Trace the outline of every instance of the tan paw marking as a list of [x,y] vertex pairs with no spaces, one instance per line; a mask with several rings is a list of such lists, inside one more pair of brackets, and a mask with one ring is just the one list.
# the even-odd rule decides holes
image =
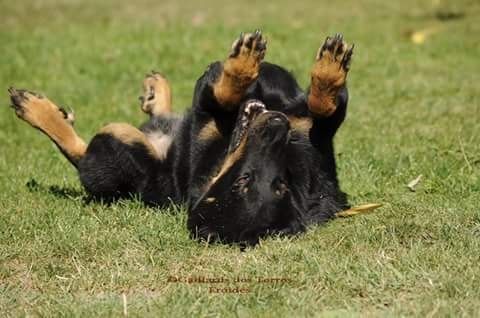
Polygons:
[[8,91],[10,95],[11,102],[17,116],[28,123],[35,128],[43,132],[54,142],[71,162],[76,165],[78,161],[84,154],[86,150],[86,145],[82,139],[76,134],[71,124],[73,123],[73,114],[67,112],[62,108],[60,108],[47,98],[41,95],[30,91],[11,87]]
[[147,74],[143,82],[143,95],[139,97],[140,102],[142,111],[150,115],[157,116],[169,114],[172,112],[172,97],[170,85],[166,78],[159,73],[154,71],[150,72],[152,73]]
[[260,64],[265,55],[266,49],[266,40],[263,39],[261,32],[258,30],[253,33],[241,34],[239,38],[233,43],[231,53],[223,65],[223,72],[214,86],[214,93],[217,100],[220,104],[228,108],[238,105],[248,87],[258,76]]
[[71,124],[74,122],[74,116],[73,112],[67,112],[64,108],[60,108],[43,95],[22,89],[16,89],[12,87],[8,90],[13,107],[17,116],[31,125],[36,128],[42,129],[52,125],[65,122]]
[[353,51],[353,44],[349,49],[343,39],[342,35],[338,34],[333,37],[327,37],[324,43],[317,53],[316,60],[311,72],[311,86],[308,98],[308,105],[311,112],[319,116],[326,117],[330,116],[335,112],[336,108],[335,100],[340,89],[345,85]]

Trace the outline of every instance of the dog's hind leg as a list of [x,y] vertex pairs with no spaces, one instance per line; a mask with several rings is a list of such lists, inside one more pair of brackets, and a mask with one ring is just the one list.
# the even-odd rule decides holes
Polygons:
[[10,88],[9,91],[12,104],[17,116],[45,134],[54,142],[65,156],[78,170],[81,182],[87,191],[95,197],[109,200],[138,193],[145,202],[153,204],[164,204],[172,194],[170,170],[167,163],[164,163],[158,151],[149,140],[146,134],[134,127],[127,124],[110,124],[101,129],[88,145],[77,135],[71,124],[69,114],[57,106],[47,98],[29,91]]
[[72,125],[72,116],[63,109],[56,105],[47,98],[38,94],[26,90],[11,88],[8,91],[10,95],[11,102],[17,116],[28,123],[33,127],[41,131],[51,139],[70,162],[77,168],[79,160],[84,156],[86,150],[86,144],[76,133]]
[[81,182],[87,191],[95,197],[109,200],[136,194],[140,195],[142,200],[151,204],[163,204],[168,202],[168,197],[173,196],[172,183],[168,165],[162,160],[154,147],[143,132],[133,126],[123,123],[112,123],[102,128],[89,143],[86,153],[79,163],[78,168]]
[[170,85],[168,81],[164,76],[157,72],[153,71],[146,75],[143,82],[143,95],[139,97],[140,102],[142,111],[149,115],[151,117],[156,117],[170,114],[172,111],[172,97]]
[[253,33],[241,34],[239,38],[232,44],[232,51],[228,57],[223,63],[221,67],[221,73],[216,79],[213,88],[213,93],[217,102],[223,109],[228,111],[232,110],[236,110],[244,96],[249,86],[258,78],[260,65],[265,55],[266,49],[266,42],[263,38],[261,32],[257,30]]
[[164,159],[167,155],[169,149],[173,141],[173,137],[182,117],[173,114],[171,102],[172,100],[170,84],[162,74],[152,71],[152,73],[147,74],[143,82],[143,87],[144,95],[139,98],[141,102],[141,109],[150,117],[140,128],[156,151],[160,159]]

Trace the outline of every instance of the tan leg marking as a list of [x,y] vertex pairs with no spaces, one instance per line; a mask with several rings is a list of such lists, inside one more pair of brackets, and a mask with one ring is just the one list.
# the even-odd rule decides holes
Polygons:
[[246,149],[247,140],[247,136],[245,136],[236,150],[226,156],[218,170],[218,173],[205,185],[204,190],[206,192],[224,175],[230,170],[235,163],[243,157]]
[[317,54],[316,61],[311,72],[311,86],[310,93],[308,97],[308,105],[311,112],[319,116],[327,117],[333,114],[336,109],[336,97],[339,91],[345,84],[348,71],[353,50],[353,46],[348,48],[341,35],[337,35],[332,38],[328,37],[323,45],[319,50]]
[[313,124],[313,122],[312,118],[308,117],[301,117],[289,116],[290,126],[292,130],[297,131],[305,135],[308,135],[311,128]]
[[201,141],[206,141],[218,139],[222,137],[222,136],[215,122],[216,121],[211,120],[201,129],[198,135],[198,139]]
[[47,98],[38,94],[24,90],[18,90],[10,87],[9,91],[11,102],[17,116],[45,134],[57,145],[62,152],[73,165],[77,166],[78,162],[83,156],[86,150],[86,144],[75,132],[69,120],[70,115],[58,107]]
[[112,136],[124,143],[128,145],[143,144],[152,157],[157,159],[161,159],[155,148],[147,138],[145,134],[138,129],[128,124],[124,123],[112,123],[103,127],[99,132],[99,134],[107,134]]
[[233,110],[239,103],[243,97],[246,90],[250,85],[258,76],[259,66],[265,55],[266,47],[266,41],[262,39],[262,35],[260,30],[250,34],[242,35],[232,44],[232,52],[223,65],[223,71],[213,88],[214,94],[218,102],[228,110]]
[[170,85],[164,76],[157,72],[151,72],[153,73],[147,74],[143,82],[143,87],[144,95],[139,97],[141,103],[141,107],[142,111],[151,116],[159,116],[168,114],[172,113],[172,97]]

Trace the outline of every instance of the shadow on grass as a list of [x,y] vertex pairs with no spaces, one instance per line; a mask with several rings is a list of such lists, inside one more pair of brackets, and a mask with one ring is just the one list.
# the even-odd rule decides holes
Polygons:
[[27,189],[31,192],[36,192],[51,195],[59,199],[64,199],[76,201],[81,201],[84,206],[92,204],[103,205],[107,206],[124,201],[135,202],[149,208],[154,208],[160,210],[164,213],[168,213],[173,215],[178,213],[182,210],[183,206],[182,204],[176,204],[172,202],[163,206],[159,206],[153,203],[146,202],[137,194],[129,194],[129,193],[121,195],[108,197],[96,196],[89,194],[82,189],[78,189],[71,187],[61,187],[57,185],[45,185],[40,183],[33,178],[26,183]]
[[81,201],[83,205],[97,204],[109,206],[118,201],[126,198],[118,197],[107,198],[96,197],[89,194],[82,190],[77,189],[72,187],[61,187],[57,185],[45,185],[40,183],[33,178],[26,183],[27,189],[31,192],[36,192],[51,195],[59,199],[64,199],[76,201]]
[[47,193],[52,195],[58,198],[65,199],[84,199],[88,196],[85,192],[71,187],[62,187],[55,185],[48,186],[38,183],[35,179],[31,178],[26,184],[26,186],[30,192],[38,192]]
[[64,199],[76,201],[81,201],[83,205],[97,204],[109,206],[122,198],[112,198],[108,199],[96,197],[89,194],[82,190],[77,189],[72,187],[61,187],[57,185],[45,185],[40,183],[32,178],[26,184],[27,189],[31,192],[36,192],[51,195],[59,199]]

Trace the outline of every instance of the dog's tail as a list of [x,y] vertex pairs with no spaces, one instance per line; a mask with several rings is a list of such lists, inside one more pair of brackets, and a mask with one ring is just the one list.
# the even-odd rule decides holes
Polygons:
[[382,204],[376,203],[368,203],[370,204],[365,204],[353,207],[349,209],[342,211],[336,213],[335,216],[338,217],[348,217],[366,213],[370,212],[382,206]]

